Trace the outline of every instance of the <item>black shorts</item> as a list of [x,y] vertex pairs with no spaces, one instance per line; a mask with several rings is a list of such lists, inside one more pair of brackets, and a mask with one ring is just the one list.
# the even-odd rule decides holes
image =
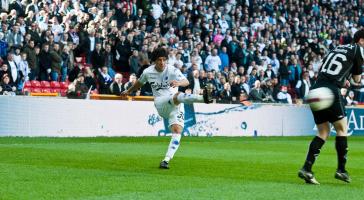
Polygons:
[[323,80],[324,81],[319,81],[310,89],[314,89],[322,87],[326,87],[330,89],[333,92],[334,96],[334,101],[332,105],[328,108],[323,110],[317,111],[312,111],[314,118],[315,123],[317,124],[321,124],[325,122],[329,122],[332,123],[346,117],[346,112],[344,103],[343,98],[341,94],[340,89],[338,86],[333,83]]

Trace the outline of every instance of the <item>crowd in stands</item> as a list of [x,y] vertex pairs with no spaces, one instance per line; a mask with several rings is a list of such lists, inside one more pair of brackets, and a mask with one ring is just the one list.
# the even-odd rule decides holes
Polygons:
[[[25,82],[33,80],[69,82],[72,92],[78,87],[81,91],[96,90],[101,94],[119,94],[133,84],[144,68],[150,65],[149,58],[152,51],[160,45],[169,49],[168,63],[180,69],[190,82],[190,86],[180,89],[188,93],[200,93],[207,84],[214,85],[214,95],[217,101],[228,103],[241,101],[295,103],[304,98],[316,79],[323,56],[338,45],[350,43],[354,32],[364,26],[364,5],[357,0],[217,0],[39,0],[1,0],[0,23],[0,63],[1,93],[21,93]],[[342,91],[349,105],[364,101],[364,94],[362,85],[351,85],[348,91]],[[151,95],[151,88],[147,85],[132,95]]]

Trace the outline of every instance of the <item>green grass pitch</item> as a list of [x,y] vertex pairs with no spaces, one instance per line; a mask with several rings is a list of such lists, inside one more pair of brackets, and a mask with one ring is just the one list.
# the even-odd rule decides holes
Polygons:
[[6,137],[0,139],[0,200],[57,199],[103,199],[107,200],[120,199],[207,199],[291,199],[328,199],[332,200],[343,199],[349,200],[356,199],[364,199],[364,137],[349,137],[349,159],[347,167],[354,181],[349,185],[333,178],[336,167],[336,154],[333,137],[326,143],[313,169],[321,186],[305,185],[302,180],[297,178],[297,171],[302,166],[311,137],[259,137],[255,138],[237,137],[232,138],[220,137],[183,137],[179,150],[170,164],[171,170],[160,170],[158,166],[165,153],[170,137],[120,138],[18,138]]

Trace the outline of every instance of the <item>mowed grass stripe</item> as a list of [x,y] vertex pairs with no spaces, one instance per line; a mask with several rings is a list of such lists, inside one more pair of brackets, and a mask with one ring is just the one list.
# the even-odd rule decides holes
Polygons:
[[336,167],[336,156],[332,138],[326,145],[315,167],[316,176],[323,185],[316,187],[308,186],[296,177],[297,170],[302,164],[310,138],[299,137],[287,138],[197,138],[189,137],[183,138],[180,150],[171,164],[171,170],[166,171],[160,170],[157,167],[166,150],[169,138],[152,138],[0,138],[0,199],[278,199],[311,199],[337,199],[344,198],[360,199],[364,194],[362,190],[364,183],[363,160],[364,150],[362,137],[350,137],[350,159],[348,165],[354,181],[352,184],[343,184],[332,178]]

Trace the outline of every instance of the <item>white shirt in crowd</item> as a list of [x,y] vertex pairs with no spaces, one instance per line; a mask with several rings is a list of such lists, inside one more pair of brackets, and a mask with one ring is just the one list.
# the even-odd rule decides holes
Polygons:
[[163,13],[163,11],[160,5],[158,4],[152,4],[152,15],[154,19],[159,19]]
[[165,96],[169,96],[174,94],[178,92],[178,87],[171,87],[169,83],[173,80],[181,81],[180,80],[186,79],[186,78],[181,72],[179,69],[174,67],[175,66],[167,65],[165,68],[163,72],[159,72],[155,69],[155,65],[151,65],[151,66],[144,70],[141,76],[138,81],[143,85],[147,82],[149,82],[150,83],[155,100],[160,97]]
[[198,78],[194,78],[194,85],[193,92],[191,93],[195,94],[199,94],[201,89],[199,79]]
[[17,79],[18,72],[17,71],[17,67],[15,61],[9,61],[9,66],[11,70],[12,81],[13,79],[14,83]]
[[217,56],[210,55],[206,57],[205,63],[206,67],[206,71],[210,71],[215,70],[216,72],[220,71],[219,68],[220,65],[222,64],[221,61],[220,57],[216,55]]
[[91,52],[94,51],[95,47],[95,37],[89,37],[90,41],[90,50]]
[[27,61],[25,60],[21,60],[18,65],[19,67],[19,71],[21,71],[24,77],[25,81],[28,81],[29,80],[29,76],[28,76],[30,72],[29,66]]

